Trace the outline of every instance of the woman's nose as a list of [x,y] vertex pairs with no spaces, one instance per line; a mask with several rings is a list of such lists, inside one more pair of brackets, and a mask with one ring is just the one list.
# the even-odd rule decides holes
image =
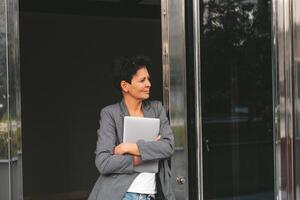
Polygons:
[[151,83],[150,80],[147,80],[146,85],[147,87],[151,87]]

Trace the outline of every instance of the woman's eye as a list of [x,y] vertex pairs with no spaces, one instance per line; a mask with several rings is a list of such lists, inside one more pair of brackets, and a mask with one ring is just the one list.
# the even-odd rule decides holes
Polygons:
[[141,82],[145,82],[146,80],[150,81],[150,78],[144,78],[139,81]]

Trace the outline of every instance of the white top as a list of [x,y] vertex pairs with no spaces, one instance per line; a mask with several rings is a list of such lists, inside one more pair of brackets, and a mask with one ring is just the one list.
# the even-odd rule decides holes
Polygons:
[[130,192],[144,194],[155,194],[156,192],[156,186],[155,173],[149,173],[143,172],[145,173],[140,173],[134,180],[130,186],[127,192]]

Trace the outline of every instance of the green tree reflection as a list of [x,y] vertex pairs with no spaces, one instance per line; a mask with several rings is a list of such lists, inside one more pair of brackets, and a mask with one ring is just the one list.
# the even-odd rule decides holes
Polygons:
[[[202,38],[203,38],[201,55],[202,65],[207,66],[202,68],[204,76],[202,76],[203,92],[204,114],[212,113],[213,114],[230,113],[236,107],[244,107],[248,108],[250,116],[254,117],[258,116],[263,116],[267,113],[272,113],[264,111],[270,109],[269,105],[272,98],[272,88],[271,49],[270,16],[269,1],[233,0],[212,0],[208,1],[204,1],[202,7]],[[272,117],[269,114],[268,118]]]

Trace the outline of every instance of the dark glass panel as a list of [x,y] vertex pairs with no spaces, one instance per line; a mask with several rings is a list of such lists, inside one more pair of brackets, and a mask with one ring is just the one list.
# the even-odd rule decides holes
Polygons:
[[272,76],[271,53],[271,26],[270,1],[264,0],[203,0],[201,4],[201,62],[203,134],[204,199],[274,199],[273,192],[273,140],[272,107]]

